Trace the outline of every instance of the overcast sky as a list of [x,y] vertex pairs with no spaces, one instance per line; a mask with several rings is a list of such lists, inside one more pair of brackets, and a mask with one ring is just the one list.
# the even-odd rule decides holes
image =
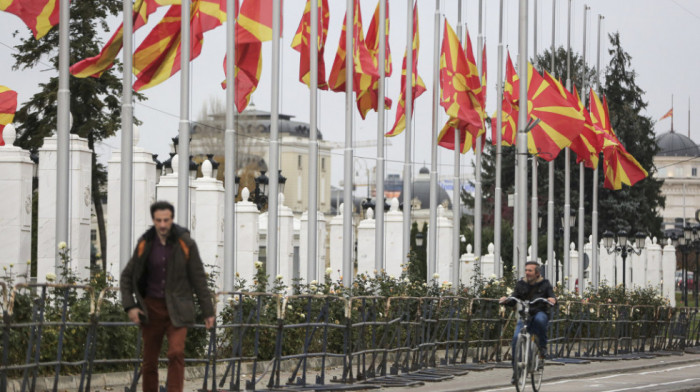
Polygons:
[[[700,2],[689,0],[588,0],[573,0],[572,5],[571,45],[574,52],[581,53],[583,49],[583,11],[585,3],[590,6],[587,45],[588,64],[595,67],[598,14],[604,16],[600,64],[603,68],[608,64],[608,33],[619,31],[623,48],[631,55],[638,85],[646,92],[645,99],[649,103],[646,115],[656,121],[671,108],[671,95],[675,97],[675,131],[688,134],[688,111],[700,107],[700,97],[696,92],[700,87],[700,53],[695,45],[700,39]],[[135,105],[134,113],[142,121],[140,146],[164,159],[169,151],[168,142],[178,131],[180,73],[167,81],[144,92],[149,100]],[[430,163],[430,149],[435,7],[435,1],[420,0],[418,9],[421,41],[418,70],[428,89],[416,102],[413,139],[415,170]],[[308,88],[298,81],[299,54],[289,47],[303,11],[305,0],[285,0],[281,74],[281,112],[295,116],[298,121],[309,121]],[[225,52],[225,26],[205,34],[202,53],[191,65],[192,78],[191,117],[195,121],[203,105],[211,99],[225,100],[225,93],[219,85],[224,78],[222,63]],[[32,70],[12,71],[14,60],[11,56],[19,39],[12,35],[17,29],[22,37],[30,34],[16,16],[0,12],[0,83],[18,92],[20,105],[39,90],[39,85],[57,73],[44,64]],[[387,96],[394,100],[394,107],[386,113],[387,130],[393,125],[400,87],[400,69],[406,42],[407,1],[390,0],[390,42],[394,71],[387,84]],[[499,23],[499,1],[484,0],[483,34],[487,44],[488,84],[487,112],[492,114],[496,108],[495,90]],[[319,126],[325,140],[344,142],[344,93],[323,92],[319,94]],[[329,72],[335,56],[345,9],[345,1],[330,0],[330,24],[325,56],[326,68]],[[540,51],[550,47],[552,40],[552,0],[537,0],[537,46]],[[270,110],[271,74],[270,58],[271,42],[263,45],[264,60],[261,81],[251,101],[261,110]],[[517,55],[518,24],[518,0],[504,0],[504,47],[510,46],[513,58]],[[354,108],[354,140],[377,140],[377,113],[371,112],[363,121]],[[392,146],[386,148],[387,173],[401,173],[404,157],[404,134],[391,139]],[[462,9],[475,49],[479,33],[478,0],[464,0]],[[567,43],[567,0],[557,2],[555,43],[558,47]],[[455,29],[458,21],[458,0],[443,0],[440,12]],[[453,152],[439,148],[440,175],[452,174]],[[355,155],[362,158],[359,168],[373,167],[376,147],[355,150]],[[334,150],[332,184],[337,185],[342,178],[342,150]],[[364,28],[366,32],[377,0],[361,0]],[[104,162],[120,143],[118,136],[104,141],[99,150]],[[135,33],[136,47],[164,13],[164,9],[151,18],[149,25]],[[530,0],[528,58],[533,56],[534,1]],[[690,119],[690,135],[695,141],[700,134],[700,116],[696,109]],[[656,123],[655,132],[660,134],[670,129],[670,119]],[[473,157],[469,152],[462,160],[463,171],[470,170]],[[439,119],[441,126],[447,119],[441,107]],[[112,30],[119,25],[117,18],[111,21]]]

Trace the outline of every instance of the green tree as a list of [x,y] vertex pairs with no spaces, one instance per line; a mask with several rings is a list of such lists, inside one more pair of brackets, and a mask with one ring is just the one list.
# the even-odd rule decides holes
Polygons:
[[[96,143],[115,134],[121,123],[121,104],[122,84],[120,75],[122,71],[121,64],[117,61],[114,67],[108,70],[99,78],[70,78],[70,108],[73,120],[71,132],[87,139],[89,147],[92,151],[92,197],[99,229],[103,267],[106,259],[106,235],[101,190],[106,183],[106,171],[103,165],[98,164],[95,149]],[[71,64],[99,53],[102,43],[99,36],[108,29],[107,18],[119,14],[122,9],[122,0],[82,0],[71,2],[70,43],[70,60]],[[41,90],[20,106],[15,117],[18,135],[16,144],[35,153],[43,144],[44,138],[54,133],[57,121],[57,101],[58,77],[52,77],[46,82],[38,83]],[[58,27],[54,27],[46,36],[36,41],[31,34],[23,34],[14,54],[15,62],[13,69],[18,70],[46,66],[43,61],[48,60],[54,69],[58,69]],[[143,95],[134,94],[135,99],[144,100]]]
[[603,91],[607,99],[611,120],[611,125],[617,136],[625,147],[649,173],[649,177],[631,187],[623,186],[622,190],[614,191],[603,188],[603,175],[599,177],[600,197],[600,228],[625,229],[631,233],[641,231],[660,238],[662,234],[662,219],[657,210],[665,206],[665,198],[660,191],[664,181],[652,177],[656,171],[653,160],[658,151],[653,130],[653,122],[651,118],[642,114],[648,104],[643,100],[644,91],[636,84],[636,73],[631,67],[631,57],[621,46],[619,33],[609,34],[611,47],[607,52],[612,56],[605,73],[605,85]]

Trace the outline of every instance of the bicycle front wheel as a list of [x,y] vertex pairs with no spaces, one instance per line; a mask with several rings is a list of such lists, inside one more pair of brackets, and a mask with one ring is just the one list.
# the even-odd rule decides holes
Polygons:
[[516,341],[515,350],[513,354],[514,358],[514,373],[516,390],[520,392],[524,391],[527,382],[528,368],[528,341],[527,336],[520,333]]
[[536,392],[540,390],[543,375],[544,367],[544,359],[540,359],[540,348],[535,344],[531,345],[532,350],[532,354],[531,358],[532,362],[531,364],[532,368],[531,377],[531,382],[533,390]]

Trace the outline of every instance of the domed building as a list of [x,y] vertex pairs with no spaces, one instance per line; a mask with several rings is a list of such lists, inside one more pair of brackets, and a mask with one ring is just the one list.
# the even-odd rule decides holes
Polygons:
[[662,192],[666,198],[666,204],[664,209],[660,211],[663,221],[663,230],[670,231],[676,229],[682,229],[684,219],[688,222],[695,223],[696,211],[700,209],[700,177],[697,172],[700,167],[700,149],[696,143],[688,137],[671,129],[671,130],[658,136],[656,142],[659,148],[659,152],[654,158],[654,164],[657,169],[656,176],[664,181]]

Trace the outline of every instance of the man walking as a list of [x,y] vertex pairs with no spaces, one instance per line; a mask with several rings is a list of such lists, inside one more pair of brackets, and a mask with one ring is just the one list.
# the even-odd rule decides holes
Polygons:
[[164,334],[168,339],[168,370],[166,387],[168,391],[182,391],[184,382],[184,350],[187,327],[193,325],[195,320],[195,312],[193,294],[197,296],[199,304],[205,317],[205,325],[208,330],[214,323],[214,310],[211,293],[208,288],[204,268],[195,242],[190,236],[187,230],[173,223],[174,211],[173,205],[164,201],[158,201],[150,206],[153,226],[143,234],[139,240],[133,255],[121,275],[120,286],[123,306],[130,320],[141,327],[144,346],[144,353],[142,371],[143,376],[142,383],[144,392],[158,392],[158,359]]

